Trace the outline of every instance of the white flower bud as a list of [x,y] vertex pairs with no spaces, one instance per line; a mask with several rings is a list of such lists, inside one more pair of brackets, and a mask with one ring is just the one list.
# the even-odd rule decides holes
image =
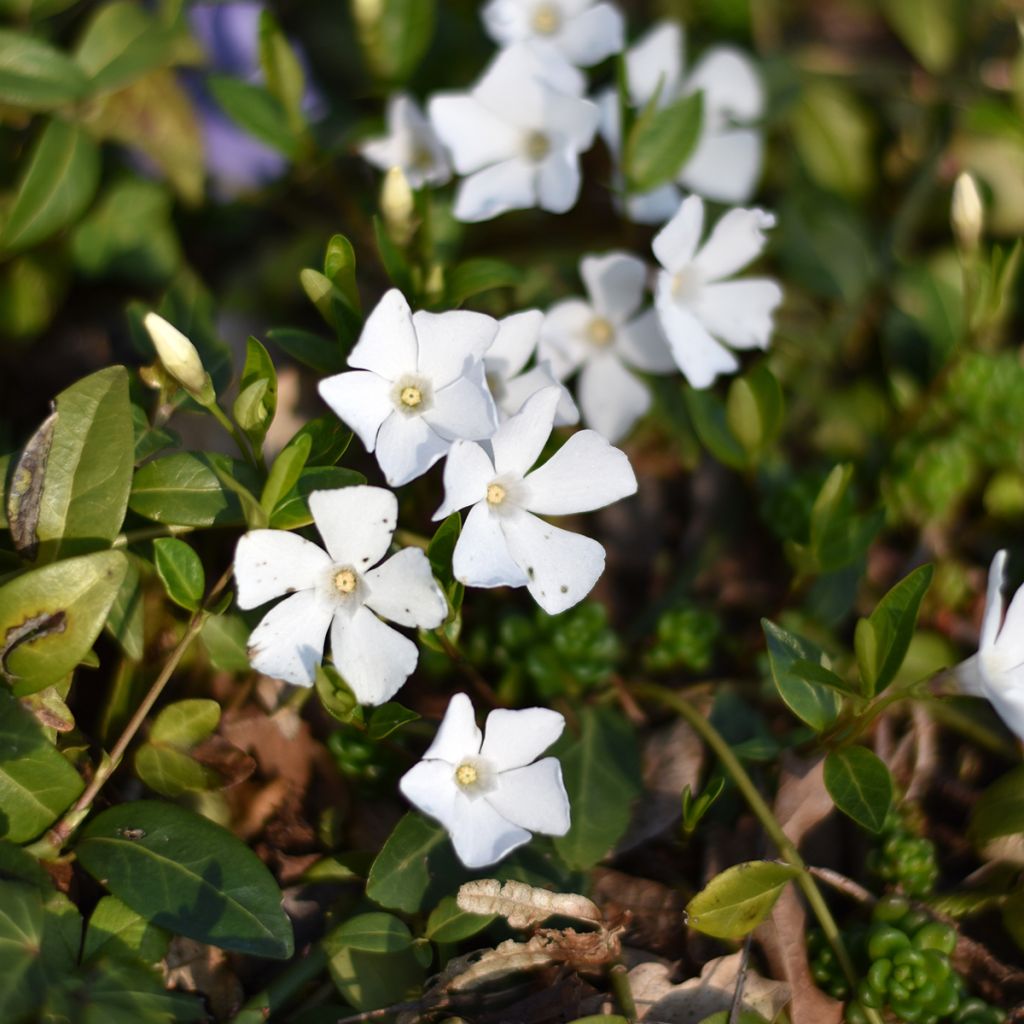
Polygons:
[[165,370],[180,384],[190,392],[199,393],[206,389],[207,376],[198,352],[189,339],[164,319],[156,313],[150,312],[144,317],[144,324],[154,344],[159,359]]
[[415,209],[415,200],[407,178],[400,167],[394,166],[388,170],[383,180],[380,198],[380,206],[382,214],[392,236],[398,244],[404,245],[411,239],[416,227],[414,219]]
[[958,246],[965,252],[972,253],[978,248],[984,226],[984,209],[977,185],[972,175],[965,171],[958,176],[954,185],[951,208],[951,223]]

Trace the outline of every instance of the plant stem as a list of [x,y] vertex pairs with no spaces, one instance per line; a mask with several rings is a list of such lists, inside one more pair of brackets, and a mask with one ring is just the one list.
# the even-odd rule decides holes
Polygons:
[[[652,683],[635,683],[630,687],[636,696],[655,701],[680,714],[712,750],[728,773],[784,860],[799,871],[794,880],[802,892],[828,940],[849,983],[855,988],[859,979],[836,923],[808,868],[796,847],[786,835],[740,761],[717,729],[688,701],[667,688]],[[875,1011],[865,1008],[868,1018],[875,1024],[881,1024],[881,1019]]]
[[116,537],[112,544],[113,548],[120,549],[138,543],[153,539],[182,536],[194,531],[194,526],[181,526],[173,525],[156,525],[123,532]]
[[608,975],[610,988],[623,1015],[631,1022],[637,1019],[637,1009],[630,985],[627,966],[620,961],[614,964],[611,968]]
[[244,434],[220,407],[215,399],[208,405],[204,406],[214,417],[221,426],[228,432],[235,442],[243,456],[257,469],[263,469],[260,460]]
[[292,961],[260,992],[251,998],[232,1019],[233,1024],[261,1024],[272,1019],[285,1006],[292,1001],[305,986],[319,976],[327,965],[327,955],[319,942],[311,947],[303,958]]

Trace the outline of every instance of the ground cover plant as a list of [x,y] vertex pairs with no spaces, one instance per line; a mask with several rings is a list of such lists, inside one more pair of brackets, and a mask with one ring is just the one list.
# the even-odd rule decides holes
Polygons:
[[1024,539],[1024,387],[1018,306],[1024,209],[1024,54],[1019,7],[1008,0],[386,0],[247,2],[0,0],[0,902],[0,1019],[6,1022],[366,1021],[995,1024],[1024,1017]]

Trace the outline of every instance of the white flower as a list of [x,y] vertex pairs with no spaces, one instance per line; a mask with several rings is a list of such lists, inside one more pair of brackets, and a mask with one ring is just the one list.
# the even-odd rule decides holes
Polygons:
[[588,0],[490,0],[481,11],[485,29],[501,47],[523,42],[537,42],[554,46],[563,58],[577,66],[590,66],[623,49],[625,27],[622,13],[611,3]]
[[[726,203],[742,203],[750,199],[761,172],[763,145],[761,131],[745,126],[763,116],[765,101],[764,90],[756,68],[746,53],[731,47],[712,47],[687,76],[684,69],[684,41],[682,27],[677,22],[664,22],[656,26],[625,53],[629,97],[635,108],[642,108],[657,94],[660,107],[698,91],[703,91],[703,114],[700,138],[676,179],[679,185],[710,200]],[[676,185],[667,184],[651,192],[629,197],[626,206],[630,218],[641,223],[662,223],[674,213],[681,197]],[[602,113],[601,132],[613,153],[621,152],[621,130],[617,92],[611,89],[598,98]]]
[[581,181],[578,154],[592,146],[599,115],[597,106],[582,97],[583,81],[579,71],[563,61],[546,59],[543,52],[523,43],[501,50],[470,93],[444,93],[432,97],[427,108],[436,131],[450,151],[457,173],[468,176],[459,185],[453,213],[461,221],[483,221],[510,210],[538,206],[550,212],[564,213],[576,203]]
[[574,424],[579,421],[579,411],[570,393],[557,379],[550,364],[543,359],[529,369],[525,368],[537,349],[545,316],[540,310],[527,310],[507,317],[498,322],[498,332],[484,359],[487,383],[499,411],[499,419],[503,421],[520,410],[527,399],[544,387],[556,387],[562,391],[556,411],[555,426]]
[[577,391],[585,423],[613,443],[623,437],[650,405],[650,391],[627,367],[654,373],[668,373],[677,369],[653,308],[640,313],[648,270],[642,260],[619,251],[600,256],[587,256],[581,261],[580,272],[590,300],[570,299],[556,304],[549,312],[542,329],[541,355],[549,360],[557,376],[563,379],[581,367]]
[[198,352],[192,342],[176,328],[163,318],[154,312],[148,312],[143,321],[153,343],[162,366],[180,385],[190,392],[197,393],[204,391],[207,385],[208,377]]
[[684,200],[674,218],[653,238],[653,252],[664,269],[658,273],[656,288],[656,309],[675,361],[694,388],[707,388],[718,374],[736,370],[739,362],[729,349],[767,349],[773,328],[772,314],[783,298],[777,282],[763,278],[726,280],[758,256],[765,245],[764,231],[774,226],[774,216],[760,209],[732,209],[722,216],[703,245],[699,245],[703,230],[704,202],[696,195]]
[[327,551],[292,532],[268,529],[249,531],[238,541],[234,567],[239,608],[250,609],[284,595],[291,595],[271,609],[252,632],[248,645],[250,661],[259,672],[299,685],[312,685],[329,629],[334,664],[361,703],[376,705],[389,700],[416,667],[417,645],[380,620],[379,616],[403,626],[433,629],[442,623],[448,611],[446,599],[432,575],[425,553],[417,548],[404,548],[377,566],[389,548],[397,521],[397,500],[390,491],[372,486],[354,486],[337,490],[313,492],[309,498],[310,509]]
[[398,93],[389,97],[386,112],[387,135],[364,142],[359,148],[360,153],[370,163],[384,171],[398,166],[412,189],[419,189],[427,185],[442,185],[451,178],[451,170],[445,150],[433,129],[415,101],[408,94]]
[[562,515],[594,510],[636,492],[637,481],[626,456],[591,429],[577,432],[542,467],[530,472],[550,434],[560,391],[547,388],[531,397],[520,411],[500,426],[488,443],[493,456],[473,442],[456,442],[449,453],[444,470],[445,501],[433,517],[440,520],[457,509],[472,505],[453,553],[453,573],[465,585],[481,587],[526,586],[539,605],[550,614],[561,612],[585,598],[604,569],[605,549],[595,540],[557,528],[537,515]]
[[1004,722],[1019,738],[1024,739],[1024,586],[1018,589],[1010,603],[1004,620],[1002,590],[1005,579],[1006,550],[1001,550],[995,555],[990,568],[986,601],[978,652],[955,668],[953,672],[962,691],[968,695],[987,698]]
[[495,319],[475,312],[455,311],[434,314],[422,311],[412,314],[404,297],[394,288],[386,293],[367,319],[361,335],[347,362],[356,369],[320,381],[319,390],[326,403],[357,433],[369,452],[374,452],[390,486],[400,486],[423,474],[447,452],[455,438],[481,439],[490,436],[497,423],[495,406],[486,386],[482,358],[498,328]]
[[475,721],[470,698],[461,693],[453,696],[434,740],[421,761],[403,776],[399,784],[402,793],[420,810],[439,821],[450,834],[457,854],[468,869],[491,865],[531,839],[531,832],[562,836],[570,827],[570,807],[557,758],[535,759],[560,736],[565,724],[561,714],[541,707],[518,710],[496,709],[488,714],[483,737]]

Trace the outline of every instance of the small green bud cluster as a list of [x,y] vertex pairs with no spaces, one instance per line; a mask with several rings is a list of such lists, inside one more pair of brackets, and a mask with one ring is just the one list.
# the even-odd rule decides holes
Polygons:
[[880,836],[880,845],[869,852],[867,863],[869,870],[889,886],[897,888],[908,896],[923,897],[933,891],[939,872],[934,844],[926,838],[915,835],[898,812],[893,809],[887,817]]
[[662,614],[657,623],[655,641],[645,657],[647,669],[656,672],[677,669],[686,669],[697,672],[704,672],[711,667],[715,646],[721,631],[720,621],[711,613],[695,607],[687,606],[674,608]]

